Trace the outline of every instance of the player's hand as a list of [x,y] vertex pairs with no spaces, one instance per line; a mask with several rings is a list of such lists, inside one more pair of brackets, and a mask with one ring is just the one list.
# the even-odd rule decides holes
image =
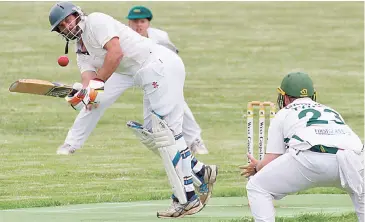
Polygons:
[[76,83],[73,85],[73,89],[70,94],[68,94],[65,98],[68,103],[76,110],[80,111],[82,108],[86,107],[87,110],[90,110],[94,108],[97,108],[100,102],[100,92],[104,92],[101,89],[101,91],[90,87],[84,88],[83,87],[81,83]]
[[251,176],[257,173],[256,167],[258,162],[251,154],[247,154],[248,159],[249,157],[250,162],[249,164],[242,166],[238,167],[242,170],[241,175],[241,176],[245,176],[246,178]]
[[80,111],[81,109],[87,105],[84,101],[87,95],[87,91],[86,89],[82,89],[82,84],[80,83],[76,83],[73,85],[73,89],[65,98],[65,99],[71,106],[73,108],[76,110]]
[[91,80],[90,80],[87,88],[88,94],[88,99],[89,99],[86,106],[86,109],[90,111],[94,108],[96,108],[99,106],[100,102],[100,93],[101,95],[104,91],[104,86],[105,84],[103,80],[96,78]]

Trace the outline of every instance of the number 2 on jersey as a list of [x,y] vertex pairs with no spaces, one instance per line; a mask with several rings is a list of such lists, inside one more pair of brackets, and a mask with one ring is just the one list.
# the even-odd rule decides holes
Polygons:
[[336,119],[327,120],[323,120],[319,119],[321,116],[321,112],[317,110],[313,109],[309,108],[311,109],[306,109],[302,111],[298,114],[298,118],[300,119],[304,118],[307,114],[308,113],[312,113],[312,117],[307,121],[307,125],[305,126],[309,126],[315,124],[328,124],[329,121],[332,121],[336,123],[337,124],[341,124],[341,125],[345,124],[343,120],[341,118],[338,113],[332,110],[328,109],[324,109],[324,112],[333,113],[335,118]]

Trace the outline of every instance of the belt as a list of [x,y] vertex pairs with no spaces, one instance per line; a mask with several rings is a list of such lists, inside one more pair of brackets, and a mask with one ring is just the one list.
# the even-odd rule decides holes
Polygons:
[[335,147],[329,147],[322,145],[314,145],[316,146],[312,146],[309,150],[313,152],[324,153],[336,154],[338,150],[343,150]]

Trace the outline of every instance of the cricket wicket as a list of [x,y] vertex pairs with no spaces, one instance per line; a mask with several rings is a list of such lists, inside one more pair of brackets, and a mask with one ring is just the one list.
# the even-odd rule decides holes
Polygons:
[[[262,160],[264,156],[265,152],[265,108],[268,107],[270,108],[270,113],[269,117],[270,121],[274,118],[276,110],[275,105],[274,103],[270,102],[269,102],[252,101],[248,103],[247,108],[247,150],[249,154],[254,155],[254,111],[255,107],[259,107],[259,130],[258,135],[259,137],[258,144],[259,160]],[[250,161],[248,158],[248,162],[250,163]]]

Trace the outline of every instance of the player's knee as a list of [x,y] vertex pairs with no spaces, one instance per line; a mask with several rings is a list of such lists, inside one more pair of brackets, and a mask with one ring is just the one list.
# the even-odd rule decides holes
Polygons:
[[266,193],[264,189],[261,187],[259,182],[253,178],[251,178],[246,185],[247,195],[255,193]]
[[255,190],[255,186],[253,185],[252,180],[249,180],[247,184],[246,185],[247,194],[250,193]]

